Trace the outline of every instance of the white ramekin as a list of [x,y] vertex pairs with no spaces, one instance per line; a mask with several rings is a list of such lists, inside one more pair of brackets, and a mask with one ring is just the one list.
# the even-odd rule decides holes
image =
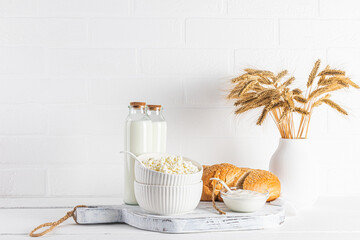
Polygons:
[[134,182],[134,188],[136,199],[141,208],[147,211],[155,214],[164,215],[174,215],[187,213],[193,211],[197,206],[199,204],[202,192],[203,183],[201,181],[195,184],[182,186],[170,186],[148,185]]
[[[153,185],[176,186],[180,186],[194,184],[198,183],[202,180],[203,169],[202,165],[188,158],[184,157],[184,160],[191,161],[194,165],[198,167],[199,171],[193,174],[171,174],[158,172],[147,168],[143,166],[136,161],[135,164],[135,180],[139,183]],[[171,154],[161,153],[149,153],[141,155],[137,157],[142,161],[146,160],[150,158],[159,158],[168,156]]]
[[[224,187],[220,192],[222,198],[226,206],[232,210],[236,212],[254,212],[264,207],[267,200],[269,196],[269,192],[267,191],[263,193],[258,193],[258,196],[249,196],[251,197],[244,195],[240,196],[229,194],[227,190]],[[231,187],[231,190],[235,191],[240,189],[247,192],[254,192],[249,190],[244,190],[240,188],[236,187]]]

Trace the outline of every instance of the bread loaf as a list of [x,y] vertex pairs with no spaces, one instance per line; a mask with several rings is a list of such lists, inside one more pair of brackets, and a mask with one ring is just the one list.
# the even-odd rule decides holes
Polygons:
[[[266,189],[269,193],[269,197],[266,201],[272,201],[279,197],[281,191],[281,187],[280,182],[276,175],[268,171],[258,169],[240,168],[228,163],[223,163],[210,166],[203,166],[203,190],[201,200],[204,201],[212,201],[212,192],[216,182],[215,180],[210,180],[210,178],[218,178],[222,180],[230,187],[239,187],[248,190],[262,192]],[[215,200],[223,201],[219,193],[222,187],[219,183],[215,192]]]

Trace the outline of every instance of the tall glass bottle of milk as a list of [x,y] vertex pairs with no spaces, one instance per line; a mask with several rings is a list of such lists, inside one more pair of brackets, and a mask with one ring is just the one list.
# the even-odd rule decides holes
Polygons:
[[166,152],[167,127],[167,124],[164,117],[163,116],[163,108],[159,105],[147,105],[148,109],[147,110],[148,115],[150,118],[152,122],[152,129],[153,133],[152,138],[152,151],[155,152]]
[[[144,154],[142,153],[152,152],[152,122],[147,114],[145,108],[147,103],[141,102],[131,102],[129,108],[129,114],[126,119],[125,130],[125,150],[129,151],[137,155]],[[134,165],[135,161],[130,155],[125,155],[124,187],[124,202],[127,204],[137,204],[134,192]]]

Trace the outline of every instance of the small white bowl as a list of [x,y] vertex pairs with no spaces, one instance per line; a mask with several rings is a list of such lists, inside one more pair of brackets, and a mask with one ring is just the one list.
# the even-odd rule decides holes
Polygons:
[[[188,158],[184,157],[183,159],[191,162],[198,167],[199,171],[195,173],[191,174],[175,174],[163,173],[146,168],[136,161],[135,162],[135,180],[139,183],[153,185],[176,186],[180,186],[194,184],[198,183],[202,180],[203,169],[202,165]],[[143,161],[152,158],[159,158],[168,156],[174,154],[160,153],[149,153],[143,154],[138,156],[139,160]]]
[[[239,212],[254,212],[263,208],[269,196],[269,192],[263,193],[258,193],[257,191],[258,196],[235,196],[227,193],[227,191],[224,187],[220,192],[222,198],[226,206],[232,210],[232,211]],[[241,189],[242,188],[233,187],[229,188],[234,191]],[[254,191],[247,190],[243,190],[242,191],[248,192],[252,192]]]
[[164,215],[175,215],[187,213],[193,211],[197,206],[199,204],[202,192],[203,183],[201,181],[196,184],[189,185],[183,186],[170,186],[148,185],[142,184],[134,181],[134,186],[135,196],[138,203],[140,207],[147,211],[155,214]]

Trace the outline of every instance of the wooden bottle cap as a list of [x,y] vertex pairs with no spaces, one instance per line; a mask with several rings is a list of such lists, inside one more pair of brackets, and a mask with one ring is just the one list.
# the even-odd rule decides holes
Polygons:
[[146,106],[146,103],[144,102],[130,102],[130,106],[134,108],[142,108]]
[[160,110],[162,106],[160,105],[147,105],[148,109],[151,110]]

